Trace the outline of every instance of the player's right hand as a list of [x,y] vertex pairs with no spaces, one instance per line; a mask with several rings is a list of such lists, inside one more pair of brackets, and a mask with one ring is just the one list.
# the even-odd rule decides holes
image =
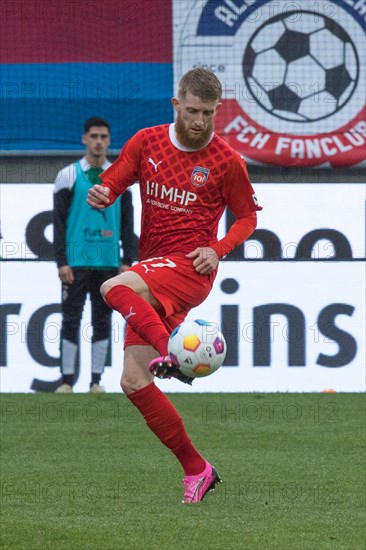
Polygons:
[[92,207],[98,209],[102,209],[109,205],[110,199],[108,198],[110,190],[109,188],[96,184],[88,191],[87,203]]
[[59,277],[62,282],[66,284],[72,284],[74,281],[74,275],[73,271],[71,267],[67,265],[66,265],[59,267]]

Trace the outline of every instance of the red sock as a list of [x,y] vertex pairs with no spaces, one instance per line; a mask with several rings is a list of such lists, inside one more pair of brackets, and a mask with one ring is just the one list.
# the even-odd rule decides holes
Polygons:
[[205,468],[206,462],[194,446],[189,437],[185,429],[182,419],[173,405],[157,386],[153,383],[127,396],[133,404],[140,412],[143,416],[148,426],[166,447],[170,449],[182,465],[185,475],[196,475],[202,473]]
[[108,291],[105,297],[107,304],[113,309],[117,310],[125,319],[128,324],[136,333],[158,351],[161,356],[167,355],[168,351],[167,349],[169,337],[169,333],[157,313],[151,305],[137,294],[129,287],[122,285],[117,285]]

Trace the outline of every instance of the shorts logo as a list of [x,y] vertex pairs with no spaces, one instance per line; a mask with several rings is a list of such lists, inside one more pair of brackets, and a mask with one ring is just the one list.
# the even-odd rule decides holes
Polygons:
[[193,170],[191,176],[191,182],[194,186],[199,187],[201,187],[206,184],[209,176],[210,170],[202,167],[196,166]]
[[[247,160],[258,163],[288,166],[350,166],[365,162],[364,155],[366,140],[366,108],[364,91],[366,87],[366,28],[364,2],[352,2],[344,0],[320,0],[316,2],[277,0],[208,0],[188,9],[195,2],[188,0],[173,0],[177,5],[177,24],[183,28],[175,36],[175,51],[179,52],[175,61],[175,85],[183,73],[190,68],[202,66],[212,69],[220,79],[223,86],[223,104],[216,118],[215,130]],[[188,15],[183,26],[179,17],[182,2],[186,5]]]

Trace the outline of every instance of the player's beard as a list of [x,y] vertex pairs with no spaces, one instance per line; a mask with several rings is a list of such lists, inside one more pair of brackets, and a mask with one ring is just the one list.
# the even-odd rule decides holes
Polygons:
[[211,135],[213,131],[213,122],[208,123],[206,128],[196,135],[194,134],[190,134],[186,128],[184,122],[178,113],[175,124],[175,130],[176,136],[179,142],[183,146],[194,149],[200,149],[207,145],[210,139]]

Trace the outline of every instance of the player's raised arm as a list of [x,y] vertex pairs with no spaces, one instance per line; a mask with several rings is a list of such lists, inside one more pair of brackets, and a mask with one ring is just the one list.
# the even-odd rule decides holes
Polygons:
[[90,190],[88,194],[87,203],[91,206],[97,209],[103,209],[113,204],[119,195],[123,194],[125,190],[136,182],[139,178],[140,148],[139,132],[129,140],[123,147],[119,156],[110,167],[105,170],[100,176],[103,185],[94,185]]

